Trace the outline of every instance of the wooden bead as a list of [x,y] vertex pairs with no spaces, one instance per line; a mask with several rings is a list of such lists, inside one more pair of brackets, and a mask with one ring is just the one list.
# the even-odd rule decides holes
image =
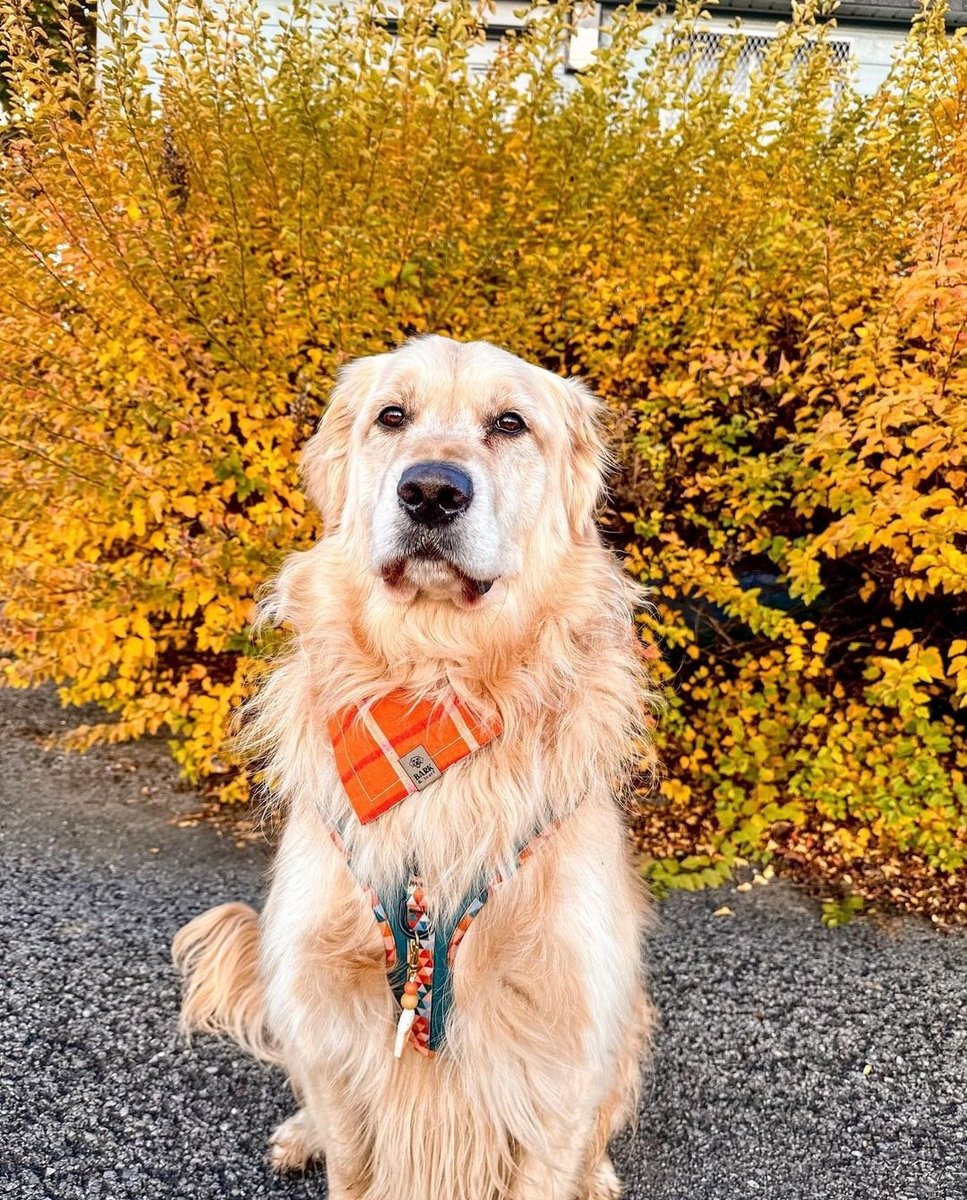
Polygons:
[[417,995],[419,990],[419,984],[415,981],[407,981],[404,985],[404,992],[408,994]]
[[418,998],[416,994],[405,992],[401,999],[401,1005],[403,1009],[411,1010],[415,1010],[418,1004]]

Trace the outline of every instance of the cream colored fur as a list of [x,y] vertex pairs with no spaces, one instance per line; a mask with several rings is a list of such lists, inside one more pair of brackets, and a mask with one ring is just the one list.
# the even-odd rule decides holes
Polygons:
[[265,992],[259,970],[259,916],[250,906],[239,903],[227,903],[204,912],[179,930],[172,943],[172,959],[185,979],[181,1012],[181,1030],[187,1035],[196,1032],[229,1036],[260,1061],[278,1062],[278,1054],[265,1024]]
[[[247,713],[242,740],[265,762],[271,796],[287,813],[254,961],[255,916],[243,906],[224,906],[194,920],[176,937],[175,956],[186,975],[184,1028],[228,1033],[261,1057],[277,1058],[285,1067],[303,1107],[274,1134],[271,1156],[279,1168],[299,1167],[324,1154],[332,1200],[604,1200],[620,1190],[605,1148],[612,1134],[632,1118],[652,1018],[639,963],[646,902],[628,850],[621,800],[625,779],[641,752],[642,709],[651,697],[631,625],[636,594],[592,525],[604,458],[594,400],[582,385],[556,377],[483,343],[462,345],[434,336],[347,368],[304,459],[308,490],[326,518],[326,537],[286,562],[264,611],[291,629],[294,641]],[[360,874],[385,891],[415,857],[437,910],[453,912],[475,880],[506,869],[530,830],[553,819],[561,828],[520,871],[497,889],[461,944],[454,971],[455,998],[445,1050],[431,1061],[409,1049],[394,1061],[395,1005],[385,977],[382,943],[367,900],[328,833],[342,827]],[[430,697],[453,691],[478,712],[499,710],[505,730],[495,742],[448,770],[438,782],[365,827],[355,821],[336,773],[325,722],[334,711],[400,688]],[[402,577],[386,583],[377,556],[389,510],[385,480],[427,455],[467,465],[483,498],[473,536],[459,546],[460,572],[473,574],[478,558],[502,572],[484,597],[468,597],[455,570],[408,563]],[[489,421],[504,408],[523,413],[530,432],[512,441],[486,435]],[[375,422],[382,406],[403,403],[411,420],[403,433],[388,433]]]

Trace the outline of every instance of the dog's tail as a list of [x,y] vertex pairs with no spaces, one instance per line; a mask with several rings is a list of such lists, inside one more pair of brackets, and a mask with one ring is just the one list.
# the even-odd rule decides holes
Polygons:
[[172,943],[172,959],[185,980],[179,1024],[186,1037],[196,1032],[228,1036],[255,1057],[266,1062],[279,1062],[279,1053],[267,1027],[264,985],[259,970],[259,916],[250,906],[240,903],[227,903],[202,913],[179,930]]

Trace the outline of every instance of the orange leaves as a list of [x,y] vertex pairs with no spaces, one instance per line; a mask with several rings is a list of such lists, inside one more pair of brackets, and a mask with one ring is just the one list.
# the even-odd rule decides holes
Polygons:
[[[965,860],[967,793],[956,765],[967,753],[967,736],[952,714],[967,699],[967,648],[953,635],[967,623],[967,276],[967,139],[912,120],[916,100],[938,85],[922,75],[924,45],[912,45],[893,85],[868,108],[833,108],[831,125],[843,140],[824,141],[803,97],[788,98],[783,128],[813,131],[745,146],[759,169],[734,171],[727,198],[711,166],[680,227],[672,214],[661,250],[642,239],[626,274],[650,261],[649,277],[670,288],[676,255],[694,268],[688,284],[695,308],[673,308],[675,331],[642,324],[623,378],[616,345],[606,371],[622,395],[638,395],[637,440],[626,452],[619,507],[632,513],[628,567],[651,585],[661,619],[676,707],[663,726],[670,768],[697,811],[710,792],[715,797],[721,861],[750,846],[780,854],[792,823],[831,854],[873,864],[893,854],[924,854],[932,869],[949,871]],[[944,60],[946,86],[967,80],[967,54],[936,38],[929,51]],[[618,263],[609,283],[614,295],[628,294]],[[704,205],[728,211],[729,220],[699,219]],[[789,810],[777,819],[773,785]],[[713,133],[723,146],[728,118]]]
[[[669,767],[662,790],[687,845],[675,880],[719,878],[738,853],[809,853],[862,864],[890,854],[923,854],[937,872],[965,861],[964,731],[954,715],[967,701],[967,188],[967,138],[953,117],[967,78],[967,46],[945,36],[939,15],[920,21],[895,75],[870,103],[835,88],[820,29],[799,10],[745,104],[712,72],[699,89],[679,48],[654,35],[626,62],[650,17],[628,12],[577,88],[550,69],[568,6],[550,6],[545,23],[507,48],[488,76],[463,69],[476,47],[468,5],[415,0],[400,41],[347,9],[330,28],[295,28],[267,47],[244,15],[182,28],[173,54],[154,59],[165,96],[127,71],[123,39],[103,49],[102,100],[83,115],[62,106],[44,65],[11,45],[11,77],[43,97],[24,137],[0,150],[0,543],[2,671],[16,684],[56,680],[71,703],[99,702],[117,719],[82,736],[120,738],[166,730],[189,779],[212,778],[229,799],[246,789],[229,771],[222,742],[257,656],[246,631],[256,591],[288,550],[307,544],[319,529],[298,487],[297,460],[340,365],[424,329],[492,340],[553,369],[584,375],[609,402],[620,461],[608,523],[655,602],[641,622],[660,643],[673,704],[659,730]],[[801,75],[784,69],[804,39],[820,41]],[[671,34],[688,37],[695,19],[684,13]]]

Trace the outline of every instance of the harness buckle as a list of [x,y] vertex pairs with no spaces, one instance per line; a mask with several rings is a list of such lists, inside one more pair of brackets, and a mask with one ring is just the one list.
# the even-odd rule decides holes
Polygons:
[[408,949],[407,964],[410,972],[415,972],[419,966],[419,952],[421,943],[418,934],[415,933],[410,937]]

